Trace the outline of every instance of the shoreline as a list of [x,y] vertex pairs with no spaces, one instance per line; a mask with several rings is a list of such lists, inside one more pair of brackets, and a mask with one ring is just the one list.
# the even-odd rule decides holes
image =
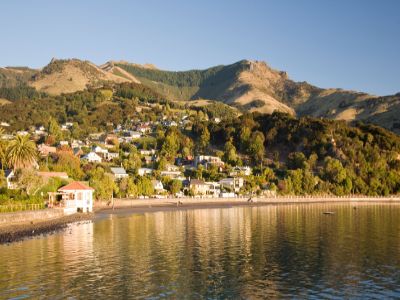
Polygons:
[[4,225],[0,226],[0,244],[7,244],[19,241],[38,236],[55,233],[61,230],[66,229],[69,224],[86,222],[90,222],[95,219],[95,214],[81,214],[76,213],[71,215],[64,216],[47,220],[31,222],[25,222],[20,224],[16,224]]
[[28,221],[20,223],[4,225],[0,225],[0,245],[15,242],[42,235],[51,234],[65,229],[69,224],[87,222],[91,222],[111,214],[118,214],[123,215],[158,212],[179,211],[183,210],[225,208],[238,207],[258,207],[272,205],[324,204],[342,204],[347,203],[356,205],[361,204],[400,204],[400,197],[295,197],[278,197],[276,198],[253,198],[253,202],[249,202],[247,198],[177,198],[155,199],[116,199],[113,207],[105,202],[97,202],[94,208],[94,213],[87,214],[81,213],[76,213],[72,215],[63,216],[41,221]]
[[276,198],[253,198],[253,202],[249,202],[247,198],[178,198],[156,199],[119,199],[115,200],[114,209],[111,204],[109,206],[104,203],[97,203],[95,210],[95,214],[111,214],[121,212],[143,213],[146,212],[171,211],[178,210],[216,208],[225,208],[242,206],[247,207],[252,207],[272,205],[320,204],[359,203],[381,204],[385,203],[400,204],[400,197],[329,197],[325,198],[321,197],[278,197]]

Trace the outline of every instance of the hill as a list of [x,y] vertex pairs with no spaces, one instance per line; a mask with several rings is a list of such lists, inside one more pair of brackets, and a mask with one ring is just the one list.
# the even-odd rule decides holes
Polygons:
[[32,77],[32,76],[38,72],[37,70],[32,69],[25,67],[7,67],[3,68],[0,68],[0,88],[6,88],[18,86],[26,84]]
[[[54,59],[40,71],[23,67],[14,67],[0,68],[0,97],[9,100],[40,98],[46,94],[57,95],[85,90],[89,88],[94,88],[122,83],[132,83],[141,84],[168,100],[173,101],[216,100],[234,107],[244,112],[258,112],[270,114],[276,111],[288,113],[292,115],[320,117],[351,122],[358,121],[370,122],[381,126],[400,134],[400,94],[389,96],[379,97],[360,92],[337,89],[323,89],[312,85],[306,82],[296,82],[290,79],[286,72],[273,69],[264,62],[243,60],[230,65],[221,65],[202,70],[191,70],[178,72],[161,70],[150,64],[142,65],[121,61],[110,61],[100,66],[87,61],[75,59],[61,60]],[[37,92],[30,89],[35,88]]]
[[400,95],[379,97],[360,92],[337,89],[322,89],[305,82],[296,82],[290,79],[286,72],[274,70],[264,62],[243,60],[227,66],[218,66],[202,70],[193,70],[178,72],[165,71],[146,68],[133,64],[118,62],[117,66],[133,75],[144,84],[170,99],[190,100],[201,99],[215,99],[239,108],[244,111],[267,113],[275,111],[286,112],[293,115],[321,117],[339,120],[372,122],[400,134],[400,108]]
[[103,85],[106,83],[115,83],[130,82],[135,81],[127,76],[115,74],[114,70],[103,69],[90,62],[76,59],[60,60],[53,59],[50,63],[41,70],[35,74],[28,84],[40,91],[53,95],[58,95],[64,93],[70,93],[84,90],[89,87],[98,87]]

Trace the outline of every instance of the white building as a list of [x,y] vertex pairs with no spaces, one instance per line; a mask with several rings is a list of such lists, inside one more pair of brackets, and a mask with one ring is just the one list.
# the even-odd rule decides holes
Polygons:
[[110,168],[113,175],[116,180],[121,179],[129,176],[126,172],[126,170],[122,167],[112,167]]
[[152,180],[153,187],[156,193],[158,193],[164,191],[164,188],[162,182],[158,180]]
[[99,155],[94,152],[91,152],[81,157],[81,160],[85,160],[89,162],[93,162],[100,163],[102,162],[102,158]]
[[219,181],[221,187],[228,189],[229,191],[238,192],[243,187],[244,183],[244,179],[241,177],[235,177],[233,178],[225,178]]
[[148,168],[139,168],[138,171],[138,175],[140,176],[144,176],[148,174],[152,174],[153,170],[154,169]]
[[62,196],[64,207],[64,214],[70,214],[74,213],[78,211],[87,212],[93,212],[93,193],[94,189],[80,182],[75,181],[65,186],[61,187],[58,191]]
[[233,167],[229,174],[231,176],[236,176],[240,175],[247,176],[251,175],[252,171],[252,169],[248,166],[236,166],[234,167]]

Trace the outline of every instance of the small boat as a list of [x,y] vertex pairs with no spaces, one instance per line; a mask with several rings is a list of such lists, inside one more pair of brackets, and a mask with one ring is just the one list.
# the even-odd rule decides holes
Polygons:
[[327,212],[323,212],[323,214],[328,215],[332,215],[336,213],[331,211],[325,211]]

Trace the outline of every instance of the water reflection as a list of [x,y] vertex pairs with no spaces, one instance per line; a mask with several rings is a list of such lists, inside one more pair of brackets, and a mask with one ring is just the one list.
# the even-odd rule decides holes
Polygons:
[[[0,298],[29,297],[42,297],[60,299],[69,297],[89,299],[98,298],[229,298],[310,297],[320,298],[345,297],[400,297],[400,291],[400,238],[398,233],[400,228],[400,206],[387,204],[377,205],[358,205],[356,210],[349,204],[330,205],[296,205],[193,210],[150,213],[131,215],[113,215],[93,223],[72,226],[62,233],[0,247]],[[327,209],[337,212],[332,216],[322,215]]]

